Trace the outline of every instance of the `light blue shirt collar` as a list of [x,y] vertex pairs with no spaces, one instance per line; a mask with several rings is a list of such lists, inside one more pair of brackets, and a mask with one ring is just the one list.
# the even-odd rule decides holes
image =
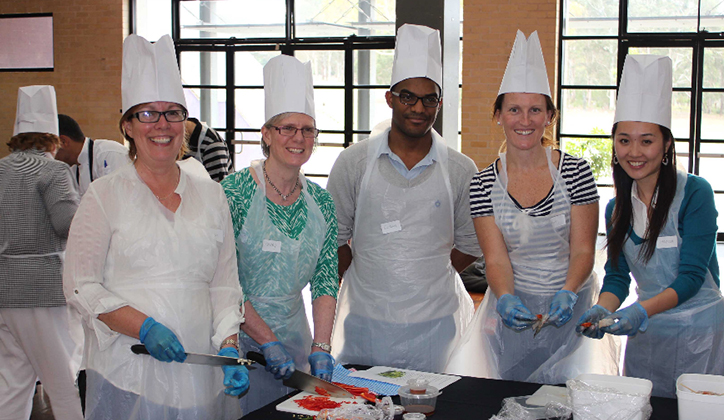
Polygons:
[[438,161],[437,151],[433,143],[428,154],[411,169],[408,170],[406,166],[398,155],[391,151],[388,140],[386,139],[377,157],[378,158],[383,155],[388,155],[390,161],[395,169],[404,177],[409,181],[413,179],[425,170],[429,166]]

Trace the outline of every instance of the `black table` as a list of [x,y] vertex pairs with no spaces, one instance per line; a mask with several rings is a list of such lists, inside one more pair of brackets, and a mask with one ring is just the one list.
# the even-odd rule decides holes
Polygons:
[[[438,398],[435,413],[430,420],[435,420],[488,419],[499,412],[501,408],[502,400],[507,397],[531,395],[542,385],[531,383],[466,377],[462,377],[461,379],[443,389],[443,393]],[[652,396],[650,401],[653,408],[652,420],[678,420],[678,411],[677,400]],[[286,396],[244,417],[244,420],[297,420],[301,417],[290,413],[278,412],[275,407],[290,396]],[[394,397],[394,401],[399,404],[399,397]],[[359,370],[368,368],[360,366]]]

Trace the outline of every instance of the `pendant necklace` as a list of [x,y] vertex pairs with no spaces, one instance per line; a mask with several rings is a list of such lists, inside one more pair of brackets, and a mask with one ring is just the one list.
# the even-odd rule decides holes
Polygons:
[[280,190],[273,184],[268,175],[266,169],[266,162],[265,160],[262,166],[263,166],[263,173],[266,180],[275,191],[277,193],[280,195],[283,201],[287,201],[288,197],[290,197],[296,190],[299,185],[299,176],[297,176],[295,185],[293,187],[291,191],[287,194],[282,194]]

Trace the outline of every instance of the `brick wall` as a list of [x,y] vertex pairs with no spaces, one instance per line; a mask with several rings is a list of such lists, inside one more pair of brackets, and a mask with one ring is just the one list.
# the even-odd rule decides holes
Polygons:
[[55,86],[59,111],[75,118],[89,137],[121,140],[117,127],[120,116],[121,100],[120,82],[121,78],[122,43],[127,25],[127,6],[125,0],[23,0],[23,1],[0,1],[0,14],[23,13],[53,13],[54,51],[54,72],[0,72],[0,90],[3,94],[3,100],[0,104],[0,157],[9,154],[6,144],[12,135],[18,88],[26,85],[47,84]]
[[499,147],[504,137],[502,130],[492,120],[492,107],[497,95],[517,29],[521,29],[528,37],[532,31],[537,30],[539,35],[548,72],[552,92],[555,92],[557,68],[557,25],[559,0],[465,0],[464,9],[463,60],[462,125],[462,151],[473,159],[481,170],[497,157]]

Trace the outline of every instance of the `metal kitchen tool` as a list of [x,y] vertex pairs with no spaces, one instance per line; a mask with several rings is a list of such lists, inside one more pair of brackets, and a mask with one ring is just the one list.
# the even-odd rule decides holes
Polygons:
[[536,321],[535,321],[533,325],[534,335],[534,339],[545,325],[546,327],[549,318],[549,314],[545,314],[540,318]]
[[[186,352],[187,357],[184,363],[219,366],[230,365],[251,365],[254,361],[242,358],[238,358],[208,354]],[[143,344],[131,345],[131,349],[134,354],[143,354],[150,355],[150,354]]]
[[[317,389],[318,387],[329,393],[329,396],[339,398],[354,398],[354,395],[342,388],[330,382],[326,381],[304,372],[295,370],[291,377],[283,380],[283,384],[288,387],[293,388],[311,393],[318,394]],[[246,358],[258,363],[263,366],[266,366],[266,361],[263,355],[257,352],[250,351],[246,353]]]

